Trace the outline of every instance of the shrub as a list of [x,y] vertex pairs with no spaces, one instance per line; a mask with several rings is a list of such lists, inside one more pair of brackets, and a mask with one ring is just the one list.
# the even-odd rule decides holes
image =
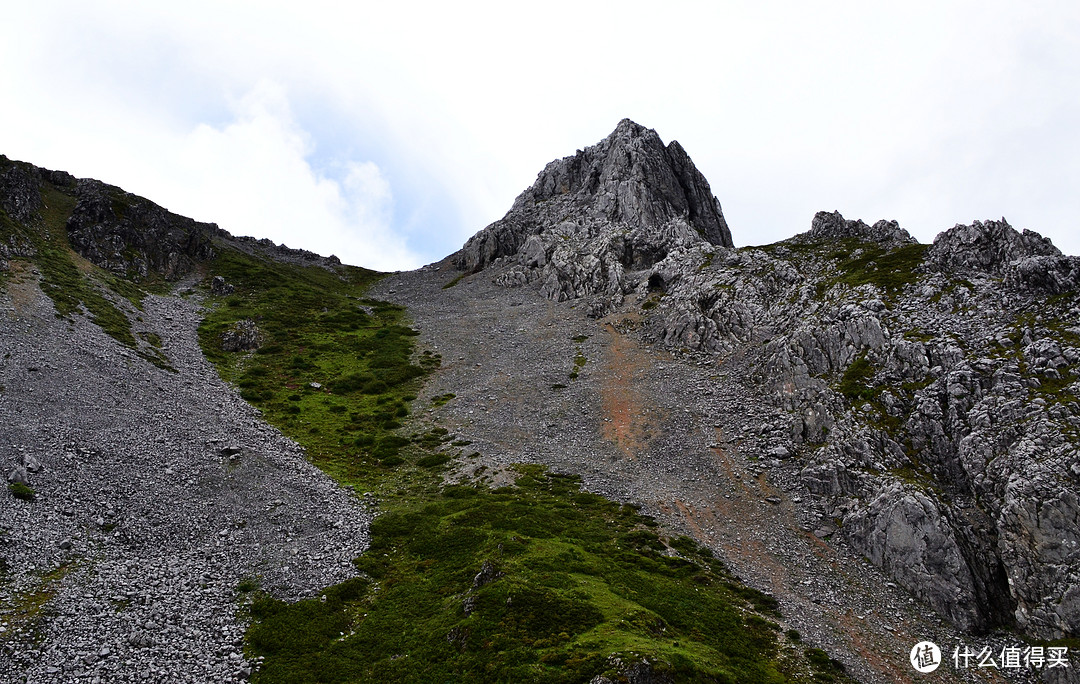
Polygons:
[[33,501],[36,497],[36,492],[31,488],[25,484],[20,482],[16,482],[9,485],[9,490],[14,497],[22,500]]

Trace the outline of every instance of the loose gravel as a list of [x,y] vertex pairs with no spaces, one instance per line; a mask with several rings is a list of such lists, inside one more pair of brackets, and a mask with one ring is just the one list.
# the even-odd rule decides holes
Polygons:
[[5,473],[25,463],[36,499],[28,502],[0,493],[0,681],[55,682],[234,682],[246,679],[259,664],[243,657],[244,604],[254,584],[282,599],[314,596],[320,588],[356,575],[350,561],[366,549],[372,506],[306,462],[303,449],[271,427],[218,376],[199,350],[196,330],[201,317],[198,300],[148,296],[135,329],[157,333],[176,374],[151,365],[103,333],[85,316],[59,320],[31,270],[0,291],[0,461]]
[[[751,379],[750,360],[739,355],[682,354],[642,342],[641,309],[630,306],[599,320],[587,317],[584,304],[549,301],[531,286],[509,288],[493,283],[500,273],[484,271],[443,289],[458,273],[446,262],[385,278],[372,294],[409,307],[422,346],[442,354],[443,367],[425,386],[417,414],[469,441],[453,476],[503,483],[509,463],[540,463],[581,476],[586,489],[640,507],[671,531],[688,534],[714,551],[741,580],[778,598],[786,629],[798,629],[807,643],[824,648],[863,683],[914,681],[915,673],[908,661],[909,651],[919,641],[932,640],[951,651],[953,645],[1016,646],[1016,640],[1001,636],[973,637],[960,634],[837,538],[833,521],[821,519],[802,503],[807,497],[785,428],[791,421]],[[956,671],[944,666],[935,673],[936,681],[1003,681],[1036,681],[1029,671]],[[442,407],[424,402],[449,391],[457,396]]]

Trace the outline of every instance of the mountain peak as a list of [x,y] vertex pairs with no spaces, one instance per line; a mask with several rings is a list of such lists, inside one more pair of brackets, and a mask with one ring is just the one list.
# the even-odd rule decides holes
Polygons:
[[[501,259],[516,261],[521,268],[512,277],[513,282],[526,282],[539,278],[545,281],[545,294],[559,300],[599,294],[617,300],[640,285],[641,278],[629,274],[646,272],[675,250],[734,246],[720,205],[703,175],[677,141],[665,145],[655,131],[623,118],[611,134],[598,143],[546,165],[532,185],[520,194],[507,214],[472,237],[451,260],[459,269],[474,273]],[[584,262],[563,250],[572,249],[575,254],[590,253],[595,259]],[[603,303],[598,310],[611,308]]]

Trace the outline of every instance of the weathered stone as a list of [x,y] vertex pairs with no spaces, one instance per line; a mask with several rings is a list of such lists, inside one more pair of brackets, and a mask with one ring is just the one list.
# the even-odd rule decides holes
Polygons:
[[235,290],[235,286],[228,284],[223,276],[217,275],[212,278],[210,288],[211,294],[221,296],[232,294]]
[[7,481],[13,484],[17,483],[25,485],[29,485],[29,480],[27,470],[23,465],[17,465],[10,470],[7,476]]
[[844,521],[845,534],[870,560],[890,573],[899,583],[966,630],[980,627],[979,607],[976,603],[973,579],[951,529],[932,500],[918,492],[909,492],[895,484],[882,489],[864,510],[854,514]]
[[222,334],[222,349],[228,352],[247,351],[257,349],[263,344],[263,334],[251,319],[243,319]]
[[1019,233],[1003,219],[999,221],[975,222],[971,226],[959,225],[941,234],[935,239],[926,256],[927,261],[938,269],[965,273],[985,273],[993,275],[1001,275],[1012,264],[1022,259],[1040,256],[1058,257],[1062,254],[1048,239],[1028,230]]
[[37,457],[32,454],[23,452],[16,461],[25,468],[30,473],[35,473],[39,472],[43,469],[43,465]]
[[503,576],[504,573],[496,569],[494,565],[489,560],[485,560],[482,564],[480,571],[474,576],[472,586],[474,590],[484,586]]
[[878,243],[883,246],[892,247],[917,243],[915,239],[895,221],[881,220],[870,226],[860,220],[845,220],[838,210],[833,212],[819,212],[814,216],[808,237],[814,239],[840,239],[849,238]]
[[206,260],[213,256],[212,235],[228,235],[214,225],[200,223],[174,214],[147,200],[94,180],[80,180],[77,185],[77,202],[67,224],[68,242],[81,255],[97,265],[121,275],[144,278],[155,272],[170,280],[178,279],[192,270],[196,262]]
[[457,268],[470,272],[479,271],[504,258],[513,260],[519,271],[495,276],[502,285],[519,286],[536,279],[542,282],[542,293],[557,301],[588,298],[595,316],[616,308],[643,279],[627,275],[649,269],[680,249],[734,246],[723,213],[707,182],[677,142],[665,146],[655,132],[624,119],[607,139],[572,156],[552,162],[541,172],[533,186],[521,193],[506,216],[473,236],[452,259]]

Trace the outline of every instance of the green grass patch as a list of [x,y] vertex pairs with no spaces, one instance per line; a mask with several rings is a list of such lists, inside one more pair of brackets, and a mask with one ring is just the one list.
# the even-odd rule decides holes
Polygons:
[[238,582],[237,587],[237,592],[244,594],[256,591],[259,587],[258,579],[254,577],[245,577]]
[[838,386],[838,391],[854,403],[875,400],[883,389],[873,384],[874,368],[868,359],[866,352],[863,352],[846,368]]
[[[854,240],[847,240],[843,246],[827,255],[838,262],[839,275],[829,284],[840,283],[855,287],[865,284],[871,284],[883,290],[890,295],[896,294],[906,286],[916,282],[921,275],[918,269],[922,264],[928,245],[922,244],[911,244],[888,250],[872,243],[864,243]],[[861,249],[861,253],[854,254]]]
[[[75,197],[55,189],[48,188],[41,194],[46,207],[42,211],[42,230],[32,233],[37,253],[34,259],[42,274],[42,289],[52,300],[59,316],[66,317],[81,312],[80,305],[85,307],[94,323],[98,325],[108,334],[126,346],[135,348],[137,344],[131,330],[130,320],[75,266],[77,258],[67,240],[66,223],[76,203]],[[92,270],[88,263],[83,267]]]
[[775,609],[772,599],[734,583],[720,564],[683,537],[677,543],[691,553],[670,556],[666,540],[643,524],[645,520],[632,508],[580,491],[578,478],[553,474],[535,466],[521,467],[516,486],[495,489],[465,485],[445,487],[439,494],[378,517],[372,527],[372,546],[356,563],[366,577],[331,587],[323,597],[290,605],[264,597],[255,603],[249,642],[253,654],[266,658],[258,682],[411,682],[484,681],[584,682],[600,674],[615,675],[608,656],[619,653],[628,663],[645,654],[678,682],[795,682],[778,659],[778,627],[758,611]]
[[[199,327],[201,348],[226,380],[235,383],[243,397],[262,411],[266,419],[305,446],[314,461],[337,477],[371,487],[380,481],[382,471],[401,464],[400,452],[410,441],[394,434],[410,411],[408,403],[416,398],[418,379],[440,364],[437,354],[414,354],[416,331],[404,325],[403,308],[365,297],[365,289],[381,275],[365,269],[343,266],[334,272],[320,267],[283,264],[222,247],[207,269],[208,276],[220,275],[236,287],[234,294],[208,299],[215,305]],[[255,321],[266,341],[257,353],[229,353],[221,349],[221,335],[242,318]],[[444,395],[435,401],[448,401],[453,395]]]
[[12,596],[5,606],[4,613],[4,620],[7,624],[7,631],[0,634],[0,647],[19,649],[21,643],[39,644],[44,642],[48,619],[53,612],[48,603],[55,597],[58,584],[68,572],[71,566],[65,564],[43,575],[36,586]]
[[588,360],[579,347],[576,352],[573,361],[573,367],[568,375],[571,380],[576,380],[579,376],[582,368],[587,364]]
[[33,501],[36,496],[35,490],[23,483],[19,482],[15,482],[8,485],[9,492],[16,498],[27,501]]
[[455,286],[460,283],[462,279],[466,277],[468,274],[467,272],[463,272],[452,279],[442,286],[442,289],[448,289]]

